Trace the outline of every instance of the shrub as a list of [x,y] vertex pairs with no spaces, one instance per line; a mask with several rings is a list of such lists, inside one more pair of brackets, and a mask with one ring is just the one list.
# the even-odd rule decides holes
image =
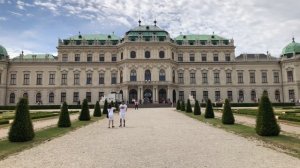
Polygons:
[[9,131],[8,136],[9,141],[14,142],[22,142],[29,141],[33,139],[35,135],[32,124],[29,111],[28,102],[26,98],[21,98],[18,103],[15,112],[15,117],[13,122],[11,126]]
[[181,111],[185,111],[185,102],[183,100],[181,103]]
[[201,115],[201,110],[198,100],[195,101],[194,111],[194,115]]
[[101,109],[99,103],[99,101],[97,101],[95,105],[93,116],[96,117],[101,117]]
[[108,105],[107,99],[106,101],[105,99],[103,110],[103,114],[108,114],[108,109],[107,111]]
[[114,107],[115,106],[113,101],[111,101],[110,105],[111,103],[111,107]]
[[176,110],[180,110],[181,108],[179,99],[176,104]]
[[68,106],[66,102],[64,102],[61,108],[61,110],[58,123],[58,127],[70,127],[71,125],[70,117],[69,114],[68,110]]
[[214,118],[214,113],[211,101],[212,100],[208,99],[206,104],[206,108],[204,117],[207,118]]
[[188,113],[192,113],[192,109],[189,98],[187,101],[186,113],[187,112]]
[[228,99],[225,99],[225,101],[222,117],[222,123],[225,124],[234,124],[235,120],[232,112],[230,104]]
[[81,112],[79,116],[79,120],[82,121],[88,121],[92,118],[90,118],[90,114],[88,104],[87,99],[84,99],[83,102]]
[[278,136],[280,132],[280,128],[276,121],[272,105],[266,93],[263,93],[263,94],[260,100],[258,112],[256,120],[256,127],[255,129],[257,134],[261,136]]
[[9,120],[5,119],[0,119],[0,125],[9,124]]

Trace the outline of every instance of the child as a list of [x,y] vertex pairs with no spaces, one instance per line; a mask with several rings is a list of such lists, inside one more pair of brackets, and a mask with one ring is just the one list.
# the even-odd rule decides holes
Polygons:
[[108,106],[108,120],[109,118],[108,128],[110,128],[110,123],[112,123],[111,126],[112,124],[112,128],[114,128],[114,124],[113,121],[114,123],[113,119],[114,121],[113,116],[113,110],[114,110],[110,104]]
[[125,116],[127,109],[127,105],[123,103],[125,102],[123,100],[120,106],[119,105],[120,113],[119,111],[120,119],[120,126],[118,127],[122,127],[122,120],[123,122],[123,127],[125,127]]

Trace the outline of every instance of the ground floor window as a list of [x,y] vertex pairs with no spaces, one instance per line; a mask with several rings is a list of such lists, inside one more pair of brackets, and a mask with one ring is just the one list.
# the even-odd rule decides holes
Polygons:
[[91,102],[91,92],[86,92],[86,98],[88,102]]
[[184,101],[184,91],[179,91],[179,99],[180,101]]
[[73,102],[79,102],[79,92],[74,92],[73,95]]
[[49,103],[54,103],[54,93],[52,92],[50,93],[49,94]]
[[241,104],[244,100],[244,94],[243,90],[240,90],[239,92],[238,103],[241,102]]
[[220,91],[215,91],[215,101],[218,102],[220,101]]
[[275,92],[275,100],[278,102],[280,102],[280,92],[281,91],[277,90]]
[[256,93],[253,89],[251,92],[251,100],[255,102],[256,102]]
[[10,103],[15,103],[15,93],[11,93],[10,95],[9,102]]
[[61,92],[61,102],[66,102],[66,92]]
[[195,100],[196,100],[196,91],[191,91],[191,97],[192,95]]
[[42,103],[41,98],[41,93],[37,93],[36,96],[36,103],[41,104]]
[[205,103],[208,99],[208,91],[203,91],[203,98],[202,102],[205,101]]
[[290,102],[294,102],[295,98],[295,94],[293,89],[291,90],[289,90],[288,94],[289,92],[289,100]]
[[227,97],[229,101],[233,101],[233,96],[232,91],[227,91]]
[[99,94],[98,100],[100,101],[103,96],[104,98],[104,92],[99,92],[98,96]]

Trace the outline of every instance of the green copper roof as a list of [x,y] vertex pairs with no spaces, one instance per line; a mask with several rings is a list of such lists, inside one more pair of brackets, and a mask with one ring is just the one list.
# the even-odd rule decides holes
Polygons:
[[128,36],[168,36],[168,32],[166,32],[166,31],[162,29],[157,26],[151,25],[141,25],[139,26],[138,26],[134,28],[129,30],[126,34]]
[[130,31],[166,31],[162,29],[157,26],[151,25],[141,25],[139,26],[138,26],[134,28],[129,30]]
[[69,38],[68,40],[118,40],[121,39],[117,36],[113,34],[112,35],[106,34],[86,34],[82,35],[76,35]]
[[290,43],[284,48],[283,47],[282,54],[283,55],[292,54],[296,53],[294,54],[300,53],[300,43],[295,42],[293,38],[293,41]]
[[175,38],[176,41],[180,41],[181,39],[181,41],[186,40],[193,41],[198,40],[202,41],[201,40],[205,41],[214,40],[229,40],[227,39],[217,35],[205,35],[195,34],[191,34],[189,35],[180,35]]
[[[39,60],[46,60],[46,59],[50,60],[54,60],[55,58],[56,57],[51,54],[27,54],[23,56],[23,59],[28,60],[34,60],[32,59]],[[20,59],[20,56],[17,57],[13,59]]]
[[2,46],[0,44],[0,60],[6,58],[4,57],[8,56],[6,49]]

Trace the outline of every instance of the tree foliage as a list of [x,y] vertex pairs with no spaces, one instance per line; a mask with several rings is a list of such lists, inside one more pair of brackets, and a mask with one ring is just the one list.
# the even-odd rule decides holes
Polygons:
[[101,117],[101,109],[99,103],[99,101],[97,101],[95,105],[94,110],[93,116],[96,117]]
[[204,116],[206,118],[214,118],[214,113],[211,101],[212,100],[208,99],[206,104],[206,108]]
[[21,98],[18,103],[16,107],[15,113],[15,117],[13,122],[11,126],[9,131],[8,136],[9,141],[14,142],[22,142],[29,141],[33,139],[35,135],[29,111],[28,102],[27,98]]
[[201,115],[201,108],[199,104],[198,100],[195,101],[194,111],[194,115]]
[[60,114],[58,122],[58,127],[69,127],[71,126],[71,122],[68,110],[68,106],[66,102],[64,102],[61,108]]
[[81,114],[80,112],[79,119],[81,121],[89,121],[91,119],[90,115],[89,106],[88,108],[88,103],[87,99],[84,99],[82,105]]
[[225,102],[223,110],[222,119],[222,123],[225,124],[234,124],[235,120],[233,115],[231,107],[228,99],[225,99]]

